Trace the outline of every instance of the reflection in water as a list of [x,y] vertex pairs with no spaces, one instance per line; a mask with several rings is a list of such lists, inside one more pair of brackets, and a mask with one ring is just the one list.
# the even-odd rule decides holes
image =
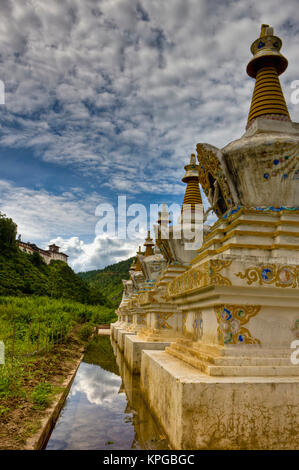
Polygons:
[[83,361],[78,370],[65,405],[57,422],[46,448],[47,450],[64,449],[82,449],[86,450],[115,449],[168,449],[168,443],[153,419],[141,396],[139,386],[139,378],[130,373],[118,349],[114,346],[115,358],[109,337],[103,336],[93,340],[87,350]]

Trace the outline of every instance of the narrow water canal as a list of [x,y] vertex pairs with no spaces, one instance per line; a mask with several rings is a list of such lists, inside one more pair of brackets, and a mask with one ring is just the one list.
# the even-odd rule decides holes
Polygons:
[[80,450],[151,449],[156,450],[169,448],[168,443],[163,433],[157,425],[142,398],[139,387],[139,378],[131,374],[117,347],[111,345],[109,336],[100,336],[91,342],[79,367],[64,407],[47,444],[46,449],[51,450],[76,449]]

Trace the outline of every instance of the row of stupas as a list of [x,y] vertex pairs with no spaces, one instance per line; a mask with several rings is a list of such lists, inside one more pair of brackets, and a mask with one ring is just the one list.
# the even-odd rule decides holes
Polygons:
[[[261,34],[251,46],[253,57],[247,67],[248,75],[256,80],[245,135],[221,149],[206,143],[196,145],[198,164],[193,154],[182,179],[187,185],[181,216],[186,203],[191,216],[191,225],[196,231],[200,230],[193,215],[197,206],[202,204],[200,185],[218,219],[211,227],[204,227],[201,247],[187,249],[188,239],[175,237],[181,222],[171,225],[166,207],[162,209],[155,231],[155,245],[148,233],[143,253],[140,247],[130,271],[130,279],[124,282],[123,300],[117,312],[119,319],[112,327],[112,336],[133,373],[140,374],[141,393],[166,433],[173,449],[299,449],[299,366],[292,354],[299,331],[299,124],[291,121],[279,79],[289,63],[280,52],[282,42],[268,25],[262,25]],[[205,222],[208,211],[202,216]]]

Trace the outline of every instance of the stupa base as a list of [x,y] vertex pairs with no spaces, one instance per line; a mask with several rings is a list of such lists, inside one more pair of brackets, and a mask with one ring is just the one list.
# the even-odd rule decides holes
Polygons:
[[124,356],[127,364],[129,368],[133,374],[140,374],[141,361],[142,351],[145,350],[163,350],[170,345],[170,342],[154,341],[146,341],[141,339],[137,336],[133,335],[127,335],[125,338]]
[[166,433],[173,449],[220,449],[224,450],[251,449],[299,449],[299,437],[298,433],[299,419],[299,377],[221,377],[209,376],[165,352],[159,351],[144,351],[142,355],[141,372],[141,388],[145,399]]
[[117,343],[119,348],[121,352],[124,352],[125,342],[125,337],[129,335],[135,335],[136,333],[136,331],[130,331],[122,329],[118,331],[117,339]]
[[111,335],[113,339],[117,344],[118,342],[118,336],[119,332],[124,330],[125,326],[126,325],[122,324],[120,325],[114,326],[112,330],[112,334]]

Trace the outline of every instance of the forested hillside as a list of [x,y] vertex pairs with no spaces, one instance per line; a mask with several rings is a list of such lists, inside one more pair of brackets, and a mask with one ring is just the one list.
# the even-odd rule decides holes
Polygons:
[[46,264],[41,256],[36,252],[32,255],[22,252],[18,247],[16,241],[17,227],[13,220],[6,217],[0,213],[0,296],[17,296],[24,295],[47,296],[54,298],[68,299],[87,304],[112,306],[95,284],[95,286],[91,286],[87,283],[74,272],[71,267],[61,261],[51,261],[50,265]]
[[122,279],[129,279],[129,269],[132,262],[133,258],[129,258],[128,260],[122,261],[108,266],[103,269],[84,272],[79,273],[80,278],[88,282],[90,288],[99,289],[102,294],[107,298],[113,307],[117,308],[121,300],[122,296],[123,288]]
[[32,255],[22,252],[17,246],[16,239],[17,227],[13,220],[6,217],[0,213],[0,296],[17,296],[24,295],[47,296],[54,298],[63,298],[91,305],[103,305],[112,309],[117,308],[121,300],[123,289],[122,279],[128,279],[130,266],[133,258],[113,264],[102,269],[84,272],[77,274],[65,263],[61,261],[51,261],[50,265],[46,264],[41,256],[36,252]]

